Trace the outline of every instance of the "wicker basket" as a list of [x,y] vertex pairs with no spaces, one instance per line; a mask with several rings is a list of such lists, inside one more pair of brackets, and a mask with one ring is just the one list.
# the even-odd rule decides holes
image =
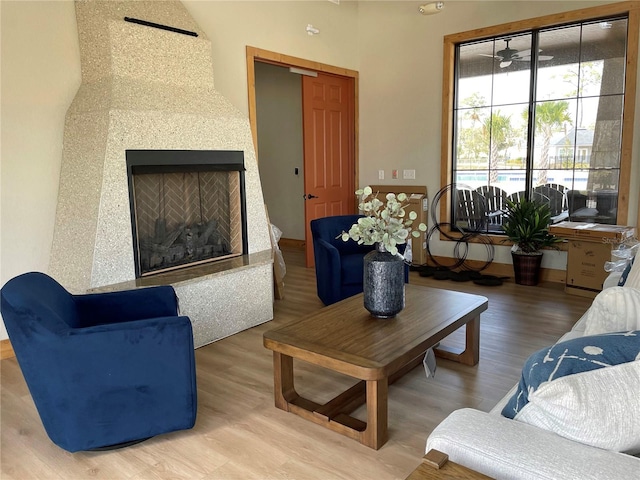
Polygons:
[[540,272],[543,252],[539,252],[532,254],[522,254],[511,252],[514,269],[515,279],[515,283],[523,285],[534,286],[539,283]]

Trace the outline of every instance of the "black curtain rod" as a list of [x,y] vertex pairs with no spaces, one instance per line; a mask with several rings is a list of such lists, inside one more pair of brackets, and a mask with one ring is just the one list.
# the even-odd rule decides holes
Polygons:
[[124,20],[128,22],[151,27],[157,28],[173,32],[191,36],[198,37],[198,33],[173,27],[155,23],[130,17],[124,17]]

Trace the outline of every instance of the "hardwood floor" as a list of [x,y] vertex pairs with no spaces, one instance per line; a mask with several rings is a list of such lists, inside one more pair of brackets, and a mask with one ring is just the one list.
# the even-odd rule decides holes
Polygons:
[[[467,406],[487,411],[517,382],[523,362],[532,352],[556,341],[590,305],[590,299],[565,294],[560,284],[546,284],[536,287],[519,286],[510,281],[499,287],[482,287],[469,282],[438,281],[411,273],[411,283],[480,294],[489,298],[489,308],[481,317],[480,364],[470,367],[439,359],[435,378],[427,379],[421,367],[415,368],[389,388],[389,441],[378,451],[275,408],[273,396],[272,352],[262,346],[262,336],[265,331],[293,320],[322,306],[316,295],[314,270],[305,268],[302,250],[284,250],[287,267],[284,299],[275,302],[274,320],[196,350],[198,380],[198,416],[194,429],[159,436],[135,446],[119,450],[70,454],[51,443],[43,429],[16,360],[1,360],[0,477],[4,480],[44,479],[303,479],[403,479],[421,462],[428,433],[453,410]],[[355,383],[353,379],[309,365],[295,363],[296,385],[300,394],[323,402]],[[462,347],[465,335],[461,331],[448,338],[444,343]],[[365,421],[362,407],[353,415]]]

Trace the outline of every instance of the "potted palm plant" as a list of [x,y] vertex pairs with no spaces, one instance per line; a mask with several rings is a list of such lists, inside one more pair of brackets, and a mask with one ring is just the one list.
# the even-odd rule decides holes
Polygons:
[[508,238],[514,244],[511,250],[516,283],[524,285],[537,285],[539,281],[539,275],[543,253],[541,248],[553,246],[563,240],[549,233],[548,228],[551,216],[550,208],[547,204],[529,200],[523,199],[517,203],[507,200],[507,208],[502,227]]

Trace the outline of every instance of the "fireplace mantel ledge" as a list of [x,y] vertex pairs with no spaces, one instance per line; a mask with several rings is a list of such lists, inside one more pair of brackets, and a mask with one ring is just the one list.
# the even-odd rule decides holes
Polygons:
[[195,282],[199,282],[210,277],[227,275],[233,273],[238,273],[242,270],[273,264],[273,253],[269,250],[258,252],[223,260],[205,263],[198,265],[190,266],[114,284],[101,286],[89,289],[86,293],[117,291],[163,285],[182,286]]

